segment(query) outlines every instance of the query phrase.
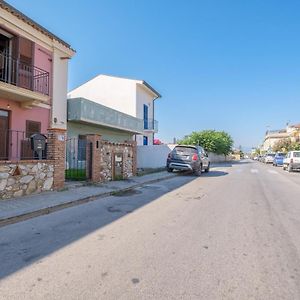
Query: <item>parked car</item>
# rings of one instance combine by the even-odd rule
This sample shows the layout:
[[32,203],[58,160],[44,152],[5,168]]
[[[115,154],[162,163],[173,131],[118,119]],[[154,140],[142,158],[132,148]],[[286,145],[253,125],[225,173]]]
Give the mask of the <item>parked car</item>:
[[208,172],[210,167],[210,162],[207,154],[202,147],[198,146],[182,145],[178,145],[170,152],[168,156],[166,166],[167,164],[167,172],[171,172],[174,170],[189,170],[196,174],[197,176],[201,175],[202,171]]
[[265,154],[263,162],[267,164],[269,163],[273,163],[274,157],[275,157],[275,153],[268,153],[266,154]]
[[300,169],[300,151],[289,151],[283,161],[283,168],[284,170],[288,170],[288,172],[292,172],[295,169]]
[[273,160],[273,166],[281,166],[283,165],[283,161],[285,156],[285,153],[279,152],[278,151],[275,155],[274,159]]

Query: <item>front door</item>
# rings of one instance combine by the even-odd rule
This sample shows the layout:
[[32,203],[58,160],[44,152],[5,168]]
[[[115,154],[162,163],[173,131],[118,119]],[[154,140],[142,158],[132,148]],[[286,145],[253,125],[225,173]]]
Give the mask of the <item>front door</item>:
[[7,160],[8,158],[8,140],[9,134],[8,136],[9,130],[9,112],[4,110],[0,110],[0,153],[0,160]]

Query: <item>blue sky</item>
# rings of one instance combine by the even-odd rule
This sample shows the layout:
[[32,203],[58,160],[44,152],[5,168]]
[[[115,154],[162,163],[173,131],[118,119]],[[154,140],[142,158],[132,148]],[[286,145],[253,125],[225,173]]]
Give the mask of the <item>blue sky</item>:
[[77,52],[76,56],[70,61],[69,90],[102,73],[146,80],[163,95],[162,99],[156,101],[156,118],[159,122],[159,132],[157,137],[166,142],[172,141],[173,137],[180,138],[191,132],[206,129],[225,130],[231,134],[237,146],[241,145],[246,148],[257,145],[261,142],[268,125],[272,129],[283,128],[287,122],[300,123],[300,1],[255,0],[243,1],[161,0],[63,0],[8,0],[9,3],[72,45]]

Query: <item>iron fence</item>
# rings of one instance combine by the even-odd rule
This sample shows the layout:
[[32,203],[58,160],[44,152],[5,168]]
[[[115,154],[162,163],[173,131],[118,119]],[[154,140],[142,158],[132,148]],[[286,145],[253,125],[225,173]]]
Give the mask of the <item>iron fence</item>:
[[[15,161],[22,160],[30,160],[39,159],[39,156],[37,152],[32,150],[31,143],[31,139],[27,137],[29,137],[35,133],[30,132],[11,130],[0,130],[0,160],[11,160]],[[47,159],[47,142],[48,134],[43,134],[46,138],[46,146],[44,151],[42,151],[42,159]]]
[[15,85],[32,91],[38,92],[45,95],[49,95],[49,72],[48,72],[37,67],[23,62],[18,59],[15,59],[8,55],[4,53],[0,53],[0,81]]
[[66,142],[66,163],[65,178],[69,180],[85,180],[91,178],[92,150],[92,144],[84,138],[69,138]]

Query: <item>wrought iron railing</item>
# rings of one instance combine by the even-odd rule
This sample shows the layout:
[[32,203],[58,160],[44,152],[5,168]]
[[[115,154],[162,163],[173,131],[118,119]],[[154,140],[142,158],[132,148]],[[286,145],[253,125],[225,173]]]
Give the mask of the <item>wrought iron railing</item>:
[[0,52],[0,81],[4,82],[20,87],[36,92],[46,95],[49,95],[49,72],[48,72],[37,67],[23,62],[18,59],[15,59],[10,56]]
[[[39,159],[39,154],[35,151],[32,150],[31,143],[31,139],[27,137],[35,133],[22,131],[10,130],[0,130],[0,160],[12,161],[27,160]],[[46,146],[44,151],[42,151],[42,159],[47,159],[47,141]],[[47,138],[49,134],[42,134]]]

